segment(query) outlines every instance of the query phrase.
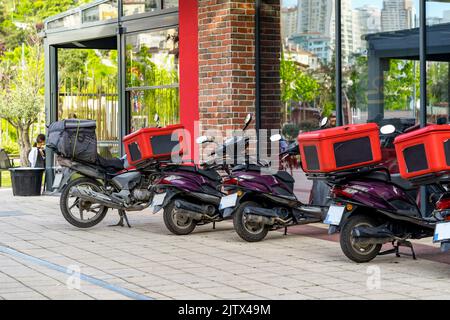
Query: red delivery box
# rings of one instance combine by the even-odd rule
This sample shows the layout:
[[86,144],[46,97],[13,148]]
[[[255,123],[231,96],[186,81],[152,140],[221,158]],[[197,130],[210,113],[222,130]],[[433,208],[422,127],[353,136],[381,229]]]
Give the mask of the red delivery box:
[[450,171],[450,125],[430,125],[423,128],[419,129],[397,136],[394,142],[401,176],[406,179],[412,179],[430,175],[436,175]]
[[375,164],[381,161],[382,157],[379,136],[379,129],[376,123],[369,123],[367,124],[358,124],[342,126],[305,133],[299,134],[298,138],[303,168],[305,172],[312,173],[328,173],[346,170]]
[[173,156],[178,156],[182,155],[185,148],[184,133],[184,129],[183,125],[172,125],[161,128],[143,128],[135,132],[124,137],[123,140],[128,162],[132,165],[138,165],[150,159],[165,160],[169,160]]

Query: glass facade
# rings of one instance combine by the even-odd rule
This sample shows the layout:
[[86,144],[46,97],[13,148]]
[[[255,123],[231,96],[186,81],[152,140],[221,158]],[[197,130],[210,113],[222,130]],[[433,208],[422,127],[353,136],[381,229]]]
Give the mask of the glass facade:
[[[449,118],[450,89],[449,85],[450,71],[449,73],[450,54],[445,51],[450,51],[442,44],[448,42],[450,27],[450,4],[446,1],[427,1],[426,11],[427,9],[426,22],[429,34],[427,44],[428,57],[427,68],[427,110],[429,121],[434,123],[440,118]],[[436,40],[434,35],[439,33],[439,39]]]
[[114,64],[117,57],[117,52],[113,50],[75,49],[59,49],[58,73],[59,77],[58,84],[58,101],[57,116],[58,120],[69,119],[95,119],[97,124],[98,153],[107,158],[120,155],[119,142],[119,121],[117,83],[117,66]]
[[[418,1],[406,0],[375,0],[370,2],[363,0],[341,0],[341,40],[342,106],[344,123],[362,123],[384,119],[417,119],[417,105],[420,98],[418,91],[419,84],[418,59],[419,52],[418,25]],[[320,116],[331,116],[334,120],[336,107],[336,67],[335,0],[301,0],[295,1],[283,0],[281,11],[281,31],[283,39],[283,54],[281,80],[282,88],[283,120],[282,127],[287,127],[286,132],[312,129]],[[375,49],[383,38],[391,47],[382,50]],[[396,52],[392,46],[393,42],[400,49]],[[417,36],[411,36],[415,31]]]
[[[125,73],[122,78],[125,82],[125,92],[119,92],[119,50],[117,50],[118,37],[116,31],[106,39],[97,39],[93,49],[82,49],[86,47],[92,47],[92,43],[80,41],[74,42],[70,47],[57,47],[57,78],[55,91],[57,92],[55,120],[74,118],[83,119],[95,119],[97,124],[98,152],[105,157],[121,156],[121,138],[125,132],[135,131],[140,128],[154,126],[154,114],[158,113],[162,125],[179,123],[179,63],[177,19],[171,19],[176,27],[161,30],[159,25],[145,24],[150,30],[122,35],[125,45],[121,60],[125,65]],[[51,32],[63,29],[74,30],[80,28],[84,25],[102,28],[104,24],[108,24],[118,18],[119,10],[118,0],[104,0],[91,3],[69,11],[62,15],[46,20],[46,31]],[[177,8],[179,1],[145,0],[130,1],[123,0],[123,14],[133,23],[133,15],[154,11],[158,11],[163,14],[165,8],[170,9]],[[130,123],[123,124],[123,113],[120,107],[122,95],[126,110],[129,114]]]
[[[375,122],[380,125],[388,123],[394,124],[399,131],[420,122],[420,105],[426,104],[426,119],[430,124],[449,118],[450,87],[449,82],[450,49],[442,44],[449,42],[450,22],[450,3],[446,1],[426,1],[427,46],[426,79],[427,97],[421,97],[421,87],[420,52],[420,13],[419,0],[341,0],[341,29],[339,35],[341,39],[341,64],[340,73],[342,77],[342,98],[343,124]],[[336,84],[336,45],[335,22],[336,4],[334,0],[281,0],[281,19],[282,51],[280,79],[282,93],[280,101],[281,127],[286,138],[292,139],[301,131],[316,130],[320,116],[330,116],[332,125],[336,124],[337,95]],[[387,146],[383,151],[385,165],[393,172],[397,172],[396,161],[388,162],[395,152]],[[262,8],[271,5],[271,0],[262,0]]]
[[126,55],[127,67],[126,88],[128,96],[131,113],[131,132],[143,127],[153,126],[154,113],[158,113],[162,125],[179,123],[179,64],[178,33],[177,29],[170,29],[127,35],[126,40]]

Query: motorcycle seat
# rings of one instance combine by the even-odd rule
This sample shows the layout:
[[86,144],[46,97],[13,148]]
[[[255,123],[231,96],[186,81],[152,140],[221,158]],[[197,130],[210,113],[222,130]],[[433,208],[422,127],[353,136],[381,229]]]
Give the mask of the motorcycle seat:
[[124,170],[124,165],[122,160],[117,158],[108,159],[101,157],[103,156],[98,155],[97,160],[97,164],[107,172],[110,173],[115,173]]
[[[288,184],[294,184],[295,180],[288,172],[284,171],[277,171],[273,176]],[[246,171],[244,170],[251,171],[260,172],[262,167],[258,165],[252,164],[247,165],[245,164],[241,164],[243,165],[239,165],[234,168],[233,167],[233,171]]]
[[276,177],[286,183],[291,184],[295,183],[295,180],[288,172],[284,171],[279,171],[275,174],[275,178]]
[[401,174],[391,174],[390,177],[391,178],[389,181],[389,176],[386,172],[382,171],[374,171],[367,175],[366,177],[371,179],[384,181],[392,183],[406,191],[411,191],[416,189],[416,188],[412,183],[407,180],[403,179],[400,175]]
[[391,177],[391,182],[405,190],[413,190],[417,189],[411,182],[401,177],[400,174],[392,174]]
[[190,172],[197,173],[211,180],[216,181],[221,181],[221,177],[217,172],[216,170],[212,169],[201,169],[194,166],[180,166],[176,168],[178,170]]

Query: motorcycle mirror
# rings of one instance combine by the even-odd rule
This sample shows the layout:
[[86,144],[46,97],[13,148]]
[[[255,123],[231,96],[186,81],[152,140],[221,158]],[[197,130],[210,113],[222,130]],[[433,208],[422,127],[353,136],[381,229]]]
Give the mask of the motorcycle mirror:
[[380,132],[385,135],[391,134],[395,132],[396,130],[395,126],[391,124],[387,124],[389,125],[385,125],[380,128]]
[[282,138],[283,137],[279,134],[275,134],[271,136],[270,139],[272,142],[280,141]]
[[248,127],[252,120],[252,114],[249,113],[249,115],[248,113],[245,119],[244,125],[245,123],[245,125],[243,129],[244,130]]
[[197,144],[202,144],[206,142],[212,142],[214,139],[210,137],[206,136],[201,136],[197,138],[196,141]]
[[154,122],[157,123],[158,123],[160,119],[158,114],[156,113],[155,112],[154,118]]
[[320,124],[320,128],[323,128],[327,126],[329,122],[329,118],[327,117],[325,117],[321,119]]

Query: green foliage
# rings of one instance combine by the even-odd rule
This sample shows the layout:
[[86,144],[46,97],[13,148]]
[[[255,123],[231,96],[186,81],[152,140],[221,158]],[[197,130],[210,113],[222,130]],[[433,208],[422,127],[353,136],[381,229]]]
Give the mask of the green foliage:
[[0,93],[0,117],[5,119],[17,128],[21,127],[25,128],[30,126],[38,120],[38,116],[42,109],[42,105],[43,101],[42,97],[38,92],[40,88],[37,88],[32,85],[30,81],[19,79],[14,80],[12,88],[9,90],[5,90]]
[[[155,55],[149,47],[142,45],[137,53],[131,54],[133,47],[127,46],[127,87],[160,86],[171,86],[179,83],[179,76],[174,54],[162,55]],[[149,123],[144,124],[147,125],[153,124],[153,117],[155,113],[159,114],[162,125],[171,124],[179,121],[179,93],[178,88],[172,87],[146,90],[137,90],[132,92],[132,116],[137,116],[142,115],[148,119]],[[174,52],[177,45],[177,35],[175,33],[167,35],[173,39]],[[136,117],[136,123],[132,123],[133,129],[138,129],[145,123],[139,123],[139,117]]]
[[9,143],[3,143],[1,147],[1,148],[5,150],[7,154],[14,155],[18,155],[19,153],[19,146],[17,143],[11,142],[7,142]]
[[313,77],[300,70],[294,61],[285,58],[284,53],[282,56],[280,70],[282,98],[282,101],[286,103],[293,101],[298,102],[312,102],[320,94],[320,85]]
[[368,60],[367,56],[356,56],[355,60],[348,73],[348,76],[350,84],[347,89],[347,94],[350,104],[354,108],[358,108],[362,110],[367,110],[368,100],[367,92],[368,88]]
[[414,90],[414,85],[416,88],[416,94],[419,99],[419,87],[420,83],[419,78],[420,77],[419,72],[414,71],[414,61],[394,60],[390,60],[390,65],[389,70],[385,75],[385,86],[384,90],[385,100],[385,109],[390,110],[407,110],[409,109]]
[[427,82],[428,90],[428,98],[429,104],[433,105],[437,105],[444,102],[447,102],[449,93],[448,91],[449,85],[449,76],[448,78],[449,67],[448,63],[435,62],[430,64],[427,75],[428,79],[428,84]]

